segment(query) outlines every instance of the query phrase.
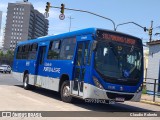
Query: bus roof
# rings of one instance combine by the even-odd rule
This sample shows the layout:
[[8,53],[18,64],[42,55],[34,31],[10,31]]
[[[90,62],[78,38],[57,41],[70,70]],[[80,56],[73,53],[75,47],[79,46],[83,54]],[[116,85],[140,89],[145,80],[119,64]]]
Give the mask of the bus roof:
[[[32,43],[44,41],[45,39],[45,41],[56,39],[62,39],[64,38],[77,36],[89,34],[96,34],[97,29],[98,30],[102,30],[110,32],[119,34],[124,35],[126,35],[132,37],[136,39],[141,39],[134,36],[127,34],[111,30],[98,28],[87,28],[85,29],[79,30],[71,32],[64,33],[56,35],[47,36],[43,36],[35,39],[23,41],[19,43],[18,42],[18,46],[20,45]],[[47,37],[47,40],[46,39]]]
[[42,42],[40,41],[46,40],[47,37],[47,40],[59,39],[63,39],[64,38],[76,36],[81,35],[90,34],[94,34],[96,32],[96,28],[86,28],[88,29],[84,29],[71,32],[64,33],[56,35],[48,36],[46,36],[34,39],[30,40],[28,40],[18,43],[18,45],[21,45],[29,43]]

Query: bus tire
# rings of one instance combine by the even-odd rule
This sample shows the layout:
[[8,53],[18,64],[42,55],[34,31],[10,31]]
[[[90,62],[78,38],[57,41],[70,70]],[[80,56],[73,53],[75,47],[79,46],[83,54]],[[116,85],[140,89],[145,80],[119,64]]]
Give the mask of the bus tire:
[[61,91],[60,92],[62,101],[64,102],[71,103],[73,99],[73,98],[70,94],[70,87],[69,80],[67,80],[63,82],[61,86]]
[[29,80],[29,75],[27,74],[25,74],[23,80],[23,85],[24,89],[28,90],[29,88],[30,90],[30,85],[28,84]]

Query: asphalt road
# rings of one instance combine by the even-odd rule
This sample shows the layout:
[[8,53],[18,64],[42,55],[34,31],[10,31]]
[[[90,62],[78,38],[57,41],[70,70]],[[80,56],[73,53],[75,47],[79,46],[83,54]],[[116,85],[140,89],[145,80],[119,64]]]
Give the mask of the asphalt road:
[[37,88],[33,90],[24,90],[21,82],[19,82],[13,78],[12,74],[1,74],[0,72],[0,111],[89,111],[104,112],[108,113],[119,112],[149,112],[160,111],[160,107],[158,106],[137,102],[128,102],[112,104],[96,104],[86,103],[82,100],[77,100],[73,103],[65,103],[61,101],[59,93],[52,91],[40,88]]
[[10,86],[18,85],[22,85],[22,83],[13,78],[12,74],[10,74],[6,73],[8,74],[0,73],[0,85],[12,85]]

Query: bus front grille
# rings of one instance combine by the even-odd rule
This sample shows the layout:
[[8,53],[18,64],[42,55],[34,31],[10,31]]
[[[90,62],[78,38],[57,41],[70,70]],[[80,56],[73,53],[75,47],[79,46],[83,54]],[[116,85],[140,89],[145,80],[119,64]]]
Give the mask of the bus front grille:
[[128,94],[120,94],[116,93],[106,92],[106,93],[108,97],[108,98],[113,99],[120,98],[124,98],[126,100],[131,100],[132,99],[134,95]]

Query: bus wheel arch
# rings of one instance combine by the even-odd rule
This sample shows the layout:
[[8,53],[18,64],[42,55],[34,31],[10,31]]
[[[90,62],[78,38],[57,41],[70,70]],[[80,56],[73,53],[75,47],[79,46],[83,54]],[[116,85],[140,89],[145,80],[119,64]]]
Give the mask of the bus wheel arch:
[[68,80],[69,82],[69,76],[66,74],[62,74],[60,78],[59,87],[59,93],[61,91],[61,87],[64,81]]
[[65,74],[63,74],[60,79],[59,90],[61,97],[62,101],[65,102],[69,103],[72,102],[73,99],[71,95],[70,94],[70,87],[69,76]]
[[25,72],[24,70],[23,79],[23,85],[24,89],[28,90],[30,88],[29,81],[29,73],[27,69]]

